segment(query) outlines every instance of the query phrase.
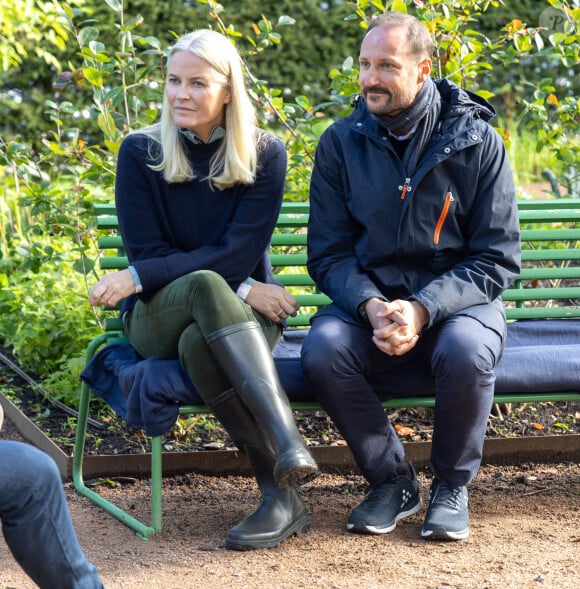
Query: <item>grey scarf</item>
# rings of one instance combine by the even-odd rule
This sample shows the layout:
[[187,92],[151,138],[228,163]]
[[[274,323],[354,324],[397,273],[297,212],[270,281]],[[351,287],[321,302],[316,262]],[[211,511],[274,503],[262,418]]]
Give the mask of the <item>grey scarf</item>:
[[430,139],[439,117],[441,105],[440,95],[435,84],[429,76],[423,84],[414,101],[407,109],[394,116],[371,114],[374,120],[393,135],[397,136],[407,132],[410,128],[419,123],[406,150],[403,162],[405,169],[409,175],[414,171],[420,156]]

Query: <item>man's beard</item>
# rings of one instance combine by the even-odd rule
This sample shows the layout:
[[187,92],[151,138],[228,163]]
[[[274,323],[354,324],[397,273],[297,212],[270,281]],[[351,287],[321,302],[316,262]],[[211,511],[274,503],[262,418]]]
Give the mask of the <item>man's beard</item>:
[[[404,107],[396,102],[393,94],[388,88],[376,87],[374,88],[366,88],[362,90],[362,95],[365,100],[367,109],[371,113],[377,115],[393,115],[404,109]],[[384,95],[386,99],[383,101],[379,102],[375,100],[370,101],[367,97],[369,93],[372,94],[380,94]]]

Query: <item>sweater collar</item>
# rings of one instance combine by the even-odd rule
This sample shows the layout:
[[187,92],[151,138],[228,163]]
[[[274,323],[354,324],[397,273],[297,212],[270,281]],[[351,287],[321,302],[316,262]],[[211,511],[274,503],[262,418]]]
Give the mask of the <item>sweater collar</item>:
[[212,130],[207,141],[208,142],[204,142],[195,132],[185,128],[179,128],[179,132],[187,139],[191,142],[195,144],[209,144],[222,139],[225,135],[225,129],[219,126],[215,126]]

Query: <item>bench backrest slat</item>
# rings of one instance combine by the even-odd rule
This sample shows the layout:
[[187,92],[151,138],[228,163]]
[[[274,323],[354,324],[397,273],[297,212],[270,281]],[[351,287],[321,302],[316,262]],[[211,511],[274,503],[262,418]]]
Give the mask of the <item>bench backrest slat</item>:
[[[513,286],[505,291],[503,296],[508,319],[544,319],[580,316],[580,200],[563,198],[518,201],[521,228],[522,250],[522,271]],[[327,296],[318,292],[315,285],[306,268],[307,256],[306,252],[309,203],[284,202],[271,243],[270,259],[278,280],[296,297],[301,306],[298,316],[288,318],[288,327],[308,327],[310,317],[321,307],[331,302]],[[118,230],[118,223],[114,204],[97,204],[95,208],[99,233],[98,245],[101,251],[101,268],[105,270],[119,270],[127,267],[128,262]],[[107,318],[106,331],[123,330],[117,318]]]

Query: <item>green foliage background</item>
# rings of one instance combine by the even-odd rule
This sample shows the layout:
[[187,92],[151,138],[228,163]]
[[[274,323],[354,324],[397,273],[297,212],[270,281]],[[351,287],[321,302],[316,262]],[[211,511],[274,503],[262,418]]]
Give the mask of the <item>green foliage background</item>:
[[[296,22],[279,31],[283,39],[281,43],[272,43],[268,50],[255,52],[249,57],[253,69],[270,87],[282,89],[284,96],[308,95],[315,104],[327,98],[329,87],[328,70],[339,67],[347,57],[356,57],[362,31],[358,21],[346,21],[356,8],[367,13],[372,12],[373,3],[342,0],[319,1],[313,0],[239,0],[222,2],[224,24],[242,35],[238,40],[247,50],[249,46],[244,37],[252,35],[254,26],[265,15],[275,22],[278,16],[287,15]],[[16,4],[7,0],[0,0],[3,33],[0,37],[0,50],[6,67],[1,68],[2,82],[0,96],[0,126],[6,134],[17,134],[35,146],[42,135],[53,128],[45,113],[44,100],[52,94],[59,72],[78,68],[78,46],[66,38],[66,23],[56,2],[33,0],[19,0],[30,7],[27,18],[14,20],[17,26],[10,27],[11,17],[15,17]],[[500,114],[512,118],[517,110],[513,94],[531,94],[530,72],[538,80],[547,69],[559,92],[577,96],[580,83],[578,76],[573,76],[570,68],[553,61],[547,61],[537,52],[531,59],[512,62],[509,67],[496,60],[492,73],[483,73],[478,80],[482,87],[492,88],[496,97],[493,101]],[[151,0],[125,0],[126,19],[139,18],[139,36],[159,38],[160,47],[166,47],[175,33],[179,35],[189,29],[216,25],[208,14],[208,3],[171,0],[162,3]],[[541,15],[549,3],[543,0],[525,0],[501,2],[468,1],[446,2],[450,14],[445,31],[465,13],[470,20],[469,27],[492,40],[512,19],[519,19],[531,27],[538,27]],[[79,7],[98,29],[100,40],[109,48],[118,36],[117,14],[106,1],[72,0],[69,5]],[[403,2],[411,12],[420,12],[416,5],[424,4],[432,14],[443,13],[444,2]],[[78,91],[74,96],[74,103],[81,111],[87,97]],[[89,133],[95,128],[86,120],[82,131]],[[67,87],[67,93],[72,94],[74,89]]]
[[[94,202],[112,200],[116,152],[127,131],[156,120],[163,83],[163,51],[176,35],[195,28],[210,27],[226,33],[242,52],[248,65],[248,77],[263,125],[280,135],[290,152],[286,197],[305,201],[314,150],[320,133],[335,119],[345,115],[357,87],[357,53],[367,17],[384,9],[414,12],[431,30],[436,44],[435,72],[493,101],[502,115],[504,137],[515,159],[514,143],[526,137],[525,151],[542,151],[545,163],[562,176],[577,168],[579,152],[578,123],[579,116],[578,83],[580,9],[577,0],[523,0],[517,3],[494,0],[440,0],[276,1],[270,0],[218,3],[212,0],[154,2],[150,0],[68,0],[24,0],[27,16],[23,22],[10,0],[0,0],[0,128],[0,312],[3,344],[12,347],[22,365],[40,375],[53,396],[74,405],[85,345],[100,329],[104,312],[88,308],[87,291],[99,277],[95,231],[91,210]],[[567,28],[548,37],[537,29],[541,13],[548,8],[559,9],[567,18]]]

